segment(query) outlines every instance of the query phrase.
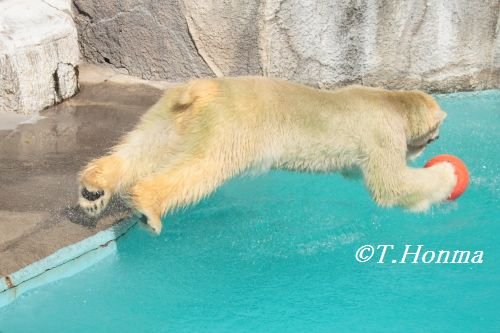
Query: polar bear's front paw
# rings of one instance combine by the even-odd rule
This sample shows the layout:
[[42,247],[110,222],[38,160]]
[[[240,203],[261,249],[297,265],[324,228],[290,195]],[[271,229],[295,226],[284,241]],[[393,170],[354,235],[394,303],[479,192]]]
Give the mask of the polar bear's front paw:
[[79,203],[80,207],[84,210],[87,215],[94,217],[99,216],[108,204],[111,197],[111,194],[107,191],[100,189],[95,188],[88,185],[80,185],[79,190]]
[[414,203],[410,204],[405,207],[408,211],[415,213],[421,213],[425,212],[430,208],[431,204],[432,204],[430,200],[424,199]]
[[411,212],[426,212],[433,204],[442,202],[448,199],[457,182],[457,179],[453,165],[447,162],[443,162],[432,166],[425,170],[425,172],[429,172],[429,176],[426,180],[427,184],[423,184],[422,187],[426,189],[419,198],[419,196],[412,197],[420,199],[410,201],[406,206]]
[[431,167],[437,174],[438,179],[437,183],[437,187],[433,197],[434,201],[443,201],[449,198],[449,197],[457,183],[457,178],[454,167],[451,163],[447,162],[442,162]]
[[412,212],[426,212],[433,204],[442,202],[448,199],[450,195],[457,183],[457,179],[453,165],[447,162],[443,162],[421,170],[419,170],[421,178],[419,179],[422,184],[406,196],[406,200],[401,205]]

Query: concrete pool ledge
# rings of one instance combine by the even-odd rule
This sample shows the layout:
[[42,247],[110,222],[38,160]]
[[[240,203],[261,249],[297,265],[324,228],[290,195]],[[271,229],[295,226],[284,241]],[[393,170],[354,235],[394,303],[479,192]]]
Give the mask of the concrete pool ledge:
[[121,221],[113,226],[79,242],[70,245],[60,249],[54,253],[15,272],[9,275],[0,277],[0,307],[7,305],[26,292],[38,287],[73,275],[93,265],[103,259],[117,252],[116,240],[132,228],[137,223],[137,219],[131,217]]
[[25,291],[43,283],[66,276],[68,272],[78,271],[112,252],[116,247],[114,240],[131,227],[129,219],[131,212],[120,200],[114,200],[98,219],[86,216],[78,207],[78,185],[77,176],[82,167],[92,159],[102,155],[119,140],[122,135],[133,128],[140,116],[161,97],[163,89],[174,83],[145,81],[95,66],[80,64],[80,92],[75,96],[32,117],[13,117],[5,113],[0,113],[0,294],[0,304],[6,303]]

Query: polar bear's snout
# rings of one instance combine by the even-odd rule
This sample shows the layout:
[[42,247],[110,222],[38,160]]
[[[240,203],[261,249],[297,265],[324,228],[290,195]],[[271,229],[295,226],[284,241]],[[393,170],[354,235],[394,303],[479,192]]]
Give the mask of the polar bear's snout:
[[101,190],[99,191],[94,192],[90,191],[85,187],[83,187],[82,191],[81,189],[81,194],[83,198],[90,201],[94,201],[98,199],[102,196],[104,195],[104,191]]

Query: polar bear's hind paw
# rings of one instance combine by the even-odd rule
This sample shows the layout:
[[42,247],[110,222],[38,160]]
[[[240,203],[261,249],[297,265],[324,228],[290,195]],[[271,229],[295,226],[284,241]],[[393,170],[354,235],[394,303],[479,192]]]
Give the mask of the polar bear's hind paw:
[[99,216],[106,207],[109,201],[110,197],[107,191],[96,189],[90,188],[90,189],[85,186],[81,186],[79,193],[80,195],[79,201],[80,207],[84,210],[87,215],[94,217]]

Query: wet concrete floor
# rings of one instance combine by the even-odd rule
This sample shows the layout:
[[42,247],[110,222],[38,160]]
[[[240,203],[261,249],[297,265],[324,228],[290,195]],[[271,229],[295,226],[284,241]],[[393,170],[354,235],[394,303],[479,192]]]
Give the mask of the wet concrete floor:
[[61,248],[79,241],[107,228],[130,214],[123,204],[116,202],[97,220],[86,217],[77,206],[77,173],[89,160],[102,154],[116,142],[126,132],[132,128],[138,119],[162,94],[162,90],[145,85],[102,82],[97,84],[83,84],[79,93],[74,97],[56,106],[41,112],[37,120],[32,123],[22,123],[12,130],[0,126],[0,276],[5,276],[51,254]]

